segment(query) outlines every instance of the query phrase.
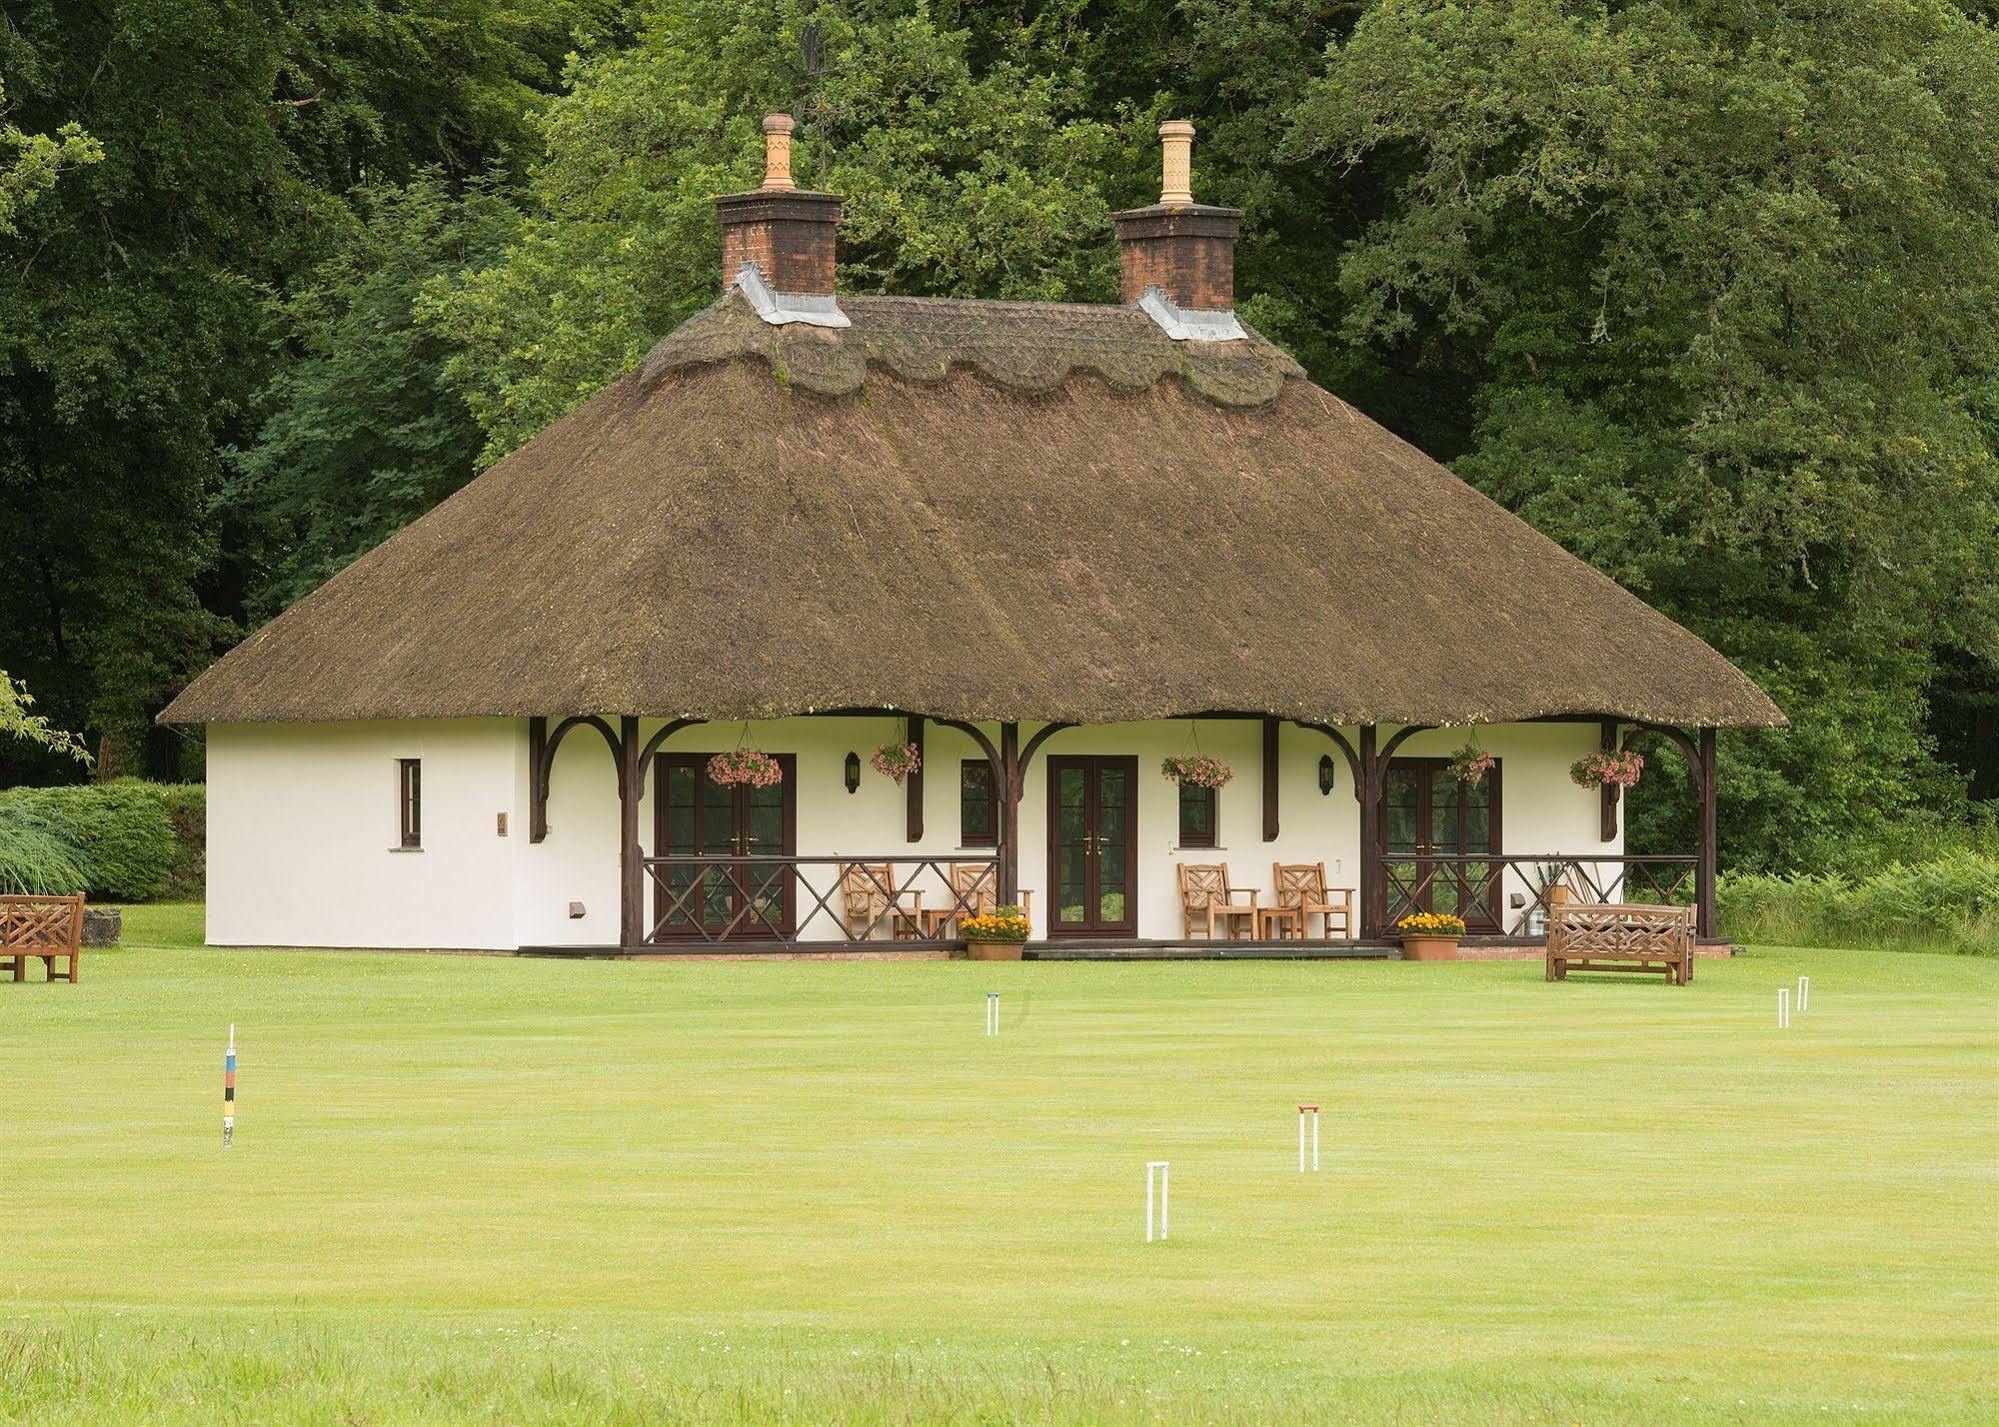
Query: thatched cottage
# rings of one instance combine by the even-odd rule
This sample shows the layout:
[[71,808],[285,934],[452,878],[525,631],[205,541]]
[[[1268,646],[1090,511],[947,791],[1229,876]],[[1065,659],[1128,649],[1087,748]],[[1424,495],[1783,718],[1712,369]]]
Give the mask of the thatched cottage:
[[[788,119],[772,116],[764,186],[720,199],[723,297],[658,343],[645,362],[229,652],[161,715],[209,729],[209,941],[224,944],[636,949],[949,945],[968,906],[1026,901],[1038,941],[1113,947],[1205,937],[1366,939],[1413,906],[1462,912],[1475,934],[1531,933],[1544,886],[1562,870],[1613,895],[1688,888],[1712,933],[1714,730],[1782,724],[1773,702],[1716,651],[1325,390],[1232,312],[1237,211],[1191,201],[1188,125],[1166,124],[1162,201],[1118,216],[1123,306],[869,297],[835,290],[839,197],[791,186]],[[1685,752],[1702,806],[1700,844],[1674,857],[1625,857],[1615,785],[1579,786],[1572,764],[1664,738]],[[1354,917],[1203,916],[1216,867],[1226,865],[1234,905],[1279,905],[1281,885],[1321,866],[1328,905],[1351,889]]]

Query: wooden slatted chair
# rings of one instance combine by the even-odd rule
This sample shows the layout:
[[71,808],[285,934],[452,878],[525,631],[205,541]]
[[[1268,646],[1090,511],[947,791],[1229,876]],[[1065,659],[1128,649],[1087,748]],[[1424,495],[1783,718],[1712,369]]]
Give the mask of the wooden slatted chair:
[[876,926],[887,920],[892,938],[919,938],[923,934],[920,890],[897,892],[892,863],[848,863],[841,868],[842,915],[848,939],[856,941],[871,939]]
[[[78,895],[66,897],[0,895],[0,967],[11,963],[13,981],[25,981],[29,959],[43,960],[48,981],[62,979],[73,985],[77,981],[85,897]],[[58,977],[57,961],[65,962],[65,971]]]
[[[946,869],[952,893],[949,905],[923,913],[931,937],[941,939],[956,937],[959,920],[966,915],[989,915],[998,908],[996,869],[992,862],[951,862]],[[1021,908],[1031,916],[1032,892],[1023,888],[1019,895]]]
[[1234,937],[1234,924],[1239,920],[1245,923],[1251,936],[1255,935],[1258,891],[1238,890],[1231,886],[1227,864],[1183,864],[1176,865],[1183,912],[1184,935],[1191,940],[1197,927],[1203,928],[1210,941],[1216,938],[1216,926],[1221,925],[1223,937]]
[[1299,910],[1299,936],[1308,936],[1310,919],[1315,916],[1323,918],[1324,940],[1333,940],[1336,921],[1341,939],[1353,938],[1355,889],[1328,887],[1324,862],[1312,864],[1273,864],[1274,894],[1277,906]]

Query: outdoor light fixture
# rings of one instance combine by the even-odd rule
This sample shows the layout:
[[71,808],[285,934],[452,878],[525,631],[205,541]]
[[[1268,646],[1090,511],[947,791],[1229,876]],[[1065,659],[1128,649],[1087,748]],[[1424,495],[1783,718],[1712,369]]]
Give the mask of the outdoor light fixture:
[[844,762],[844,787],[850,795],[857,792],[860,781],[860,760],[857,752],[849,751]]
[[1322,796],[1330,794],[1335,786],[1335,765],[1329,753],[1320,758],[1318,765],[1318,786]]

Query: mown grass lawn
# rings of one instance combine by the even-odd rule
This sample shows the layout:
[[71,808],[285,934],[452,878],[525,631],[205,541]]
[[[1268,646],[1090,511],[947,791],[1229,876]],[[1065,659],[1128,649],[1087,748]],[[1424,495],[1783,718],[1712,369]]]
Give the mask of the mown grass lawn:
[[[1768,951],[1702,967],[1692,988],[1600,979],[1547,986],[1537,964],[661,965],[198,949],[198,908],[130,912],[127,950],[86,956],[80,987],[0,984],[0,1419],[27,1422],[1227,1422],[1994,1421],[1999,1404],[1999,962],[1942,956]],[[1144,1162],[1172,1161],[1172,1241],[1140,1243]],[[221,1045],[233,1019],[242,1060],[236,1148],[219,1148]],[[1323,1171],[1297,1173],[1294,1105],[1324,1106]],[[1811,974],[1812,1007],[1787,1034],[1774,1029],[1775,988]],[[1004,994],[1004,1034],[980,1035],[986,990]]]

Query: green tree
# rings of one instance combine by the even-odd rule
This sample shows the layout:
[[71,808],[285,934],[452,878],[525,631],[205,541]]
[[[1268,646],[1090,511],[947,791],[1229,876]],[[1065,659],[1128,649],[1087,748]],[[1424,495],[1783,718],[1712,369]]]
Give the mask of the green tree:
[[[1732,845],[1748,860],[1782,864],[1899,815],[1948,806],[1963,794],[1932,757],[1922,694],[1939,647],[1999,648],[1999,466],[1976,403],[1999,369],[1999,48],[1990,29],[1945,3],[1787,5],[1756,0],[1615,5],[1539,0],[1501,7],[1386,0],[1366,12],[1295,110],[1291,153],[1332,165],[1372,164],[1385,186],[1386,207],[1340,268],[1349,339],[1390,348],[1415,343],[1476,366],[1475,422],[1459,472],[1746,664],[1792,714],[1793,735],[1730,743],[1726,809]],[[1657,811],[1666,824],[1685,819],[1681,800]]]
[[[631,48],[579,60],[570,68],[570,89],[540,119],[544,155],[529,179],[524,227],[498,263],[434,292],[426,316],[461,349],[450,366],[489,437],[485,459],[495,460],[636,363],[650,344],[719,294],[713,196],[754,185],[760,179],[758,121],[769,110],[796,110],[802,122],[794,147],[800,179],[850,196],[842,228],[845,279],[857,290],[1041,299],[1115,296],[1115,260],[1108,243],[1077,238],[1110,231],[1103,174],[1141,172],[1147,137],[1129,116],[1121,127],[1088,112],[1082,74],[1050,60],[1036,33],[978,56],[970,32],[946,28],[921,4],[782,4],[750,10],[723,0],[696,0],[650,16]],[[799,33],[814,19],[824,26],[832,68],[816,89],[801,68]]]
[[63,124],[55,135],[25,133],[6,120],[7,110],[4,82],[0,82],[0,238],[15,236],[14,215],[55,184],[62,172],[102,160],[102,147],[73,121]]
[[415,324],[413,305],[428,285],[448,286],[469,267],[491,259],[518,225],[507,199],[482,186],[456,197],[434,171],[403,187],[371,184],[352,195],[353,215],[336,249],[280,302],[275,321],[293,355],[256,400],[265,416],[252,446],[229,455],[234,477],[222,496],[250,531],[243,558],[252,563],[246,610],[252,620],[269,618],[469,480],[483,438],[470,411],[443,375],[449,349],[440,336]]

